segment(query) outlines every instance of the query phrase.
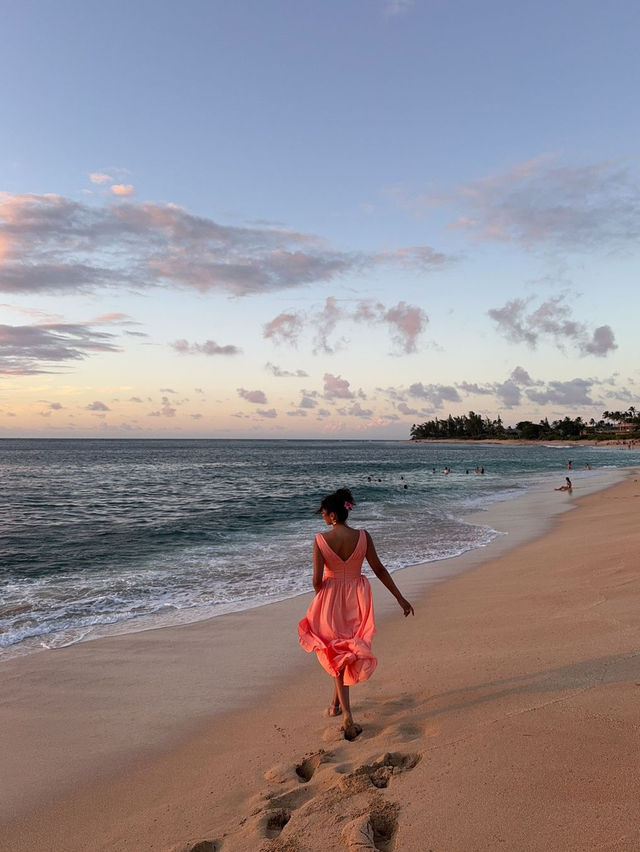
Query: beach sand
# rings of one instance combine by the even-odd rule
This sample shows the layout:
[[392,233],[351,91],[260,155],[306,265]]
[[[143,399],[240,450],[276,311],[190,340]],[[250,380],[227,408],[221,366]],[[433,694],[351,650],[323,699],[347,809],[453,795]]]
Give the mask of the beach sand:
[[[331,681],[314,659],[296,648],[295,624],[306,608],[308,596],[196,624],[98,640],[1,664],[0,729],[0,850],[82,852],[89,850],[297,850],[303,852],[342,850],[625,850],[640,849],[640,710],[640,474],[632,469],[621,483],[589,495],[541,494],[532,502],[512,501],[493,510],[512,515],[510,535],[441,567],[465,571],[427,588],[418,566],[395,575],[402,590],[416,605],[416,618],[403,619],[393,600],[375,591],[380,625],[374,646],[380,664],[372,680],[352,690],[355,717],[365,729],[353,744],[340,737],[339,721],[322,715],[331,694]],[[574,509],[550,518],[548,507]]]

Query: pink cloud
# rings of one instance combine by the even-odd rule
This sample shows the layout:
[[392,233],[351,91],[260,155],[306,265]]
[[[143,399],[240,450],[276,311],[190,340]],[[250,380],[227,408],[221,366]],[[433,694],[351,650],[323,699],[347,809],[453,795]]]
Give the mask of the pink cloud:
[[[355,251],[345,252],[330,248],[319,237],[281,228],[224,226],[208,218],[191,214],[174,204],[130,201],[133,185],[121,183],[112,186],[110,193],[120,199],[118,203],[88,204],[53,194],[44,195],[0,193],[0,252],[4,258],[0,277],[0,291],[28,293],[49,292],[90,292],[116,286],[129,288],[186,287],[202,292],[223,291],[237,296],[273,292],[314,283],[325,284],[344,274],[361,274],[372,267],[410,265],[420,269],[440,263],[426,246],[381,253]],[[282,333],[295,336],[295,316],[291,315],[294,325]],[[276,325],[265,334],[278,339]]]
[[403,300],[395,306],[386,310],[382,319],[392,327],[392,335],[406,353],[416,352],[416,340],[429,322],[426,314],[421,308],[407,304]]
[[285,342],[292,345],[296,345],[300,333],[303,327],[303,320],[298,314],[288,313],[281,313],[276,317],[264,326],[263,336],[268,339],[272,340],[278,344]]
[[89,175],[91,183],[98,185],[103,185],[112,182],[113,178],[109,175],[105,173],[98,172],[94,172]]
[[131,197],[134,193],[134,186],[130,184],[114,184],[111,188],[111,192],[115,195],[121,197]]

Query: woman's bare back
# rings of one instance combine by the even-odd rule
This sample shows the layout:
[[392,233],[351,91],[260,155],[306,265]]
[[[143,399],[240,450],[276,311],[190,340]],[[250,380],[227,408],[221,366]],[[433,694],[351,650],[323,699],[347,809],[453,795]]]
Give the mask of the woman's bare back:
[[321,534],[333,552],[344,561],[347,561],[354,552],[358,544],[360,536],[360,531],[341,524],[337,525],[327,532]]

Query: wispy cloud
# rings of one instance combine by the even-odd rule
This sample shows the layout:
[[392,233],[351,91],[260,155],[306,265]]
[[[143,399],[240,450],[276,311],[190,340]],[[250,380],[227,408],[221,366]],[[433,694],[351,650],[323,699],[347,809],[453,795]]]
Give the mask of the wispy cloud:
[[293,377],[298,378],[304,378],[308,377],[308,373],[301,369],[289,370],[284,369],[268,361],[265,367],[273,376],[280,378],[289,378]]
[[507,302],[502,308],[489,310],[488,314],[497,324],[499,330],[508,341],[515,343],[524,343],[535,349],[541,338],[549,339],[560,349],[564,351],[568,345],[575,346],[581,355],[593,355],[604,357],[617,348],[613,331],[607,324],[590,331],[586,325],[572,318],[571,308],[566,304],[566,295],[562,294],[542,302],[539,306],[531,308],[533,299],[515,299]]
[[238,347],[232,344],[221,345],[212,340],[207,340],[203,343],[190,343],[185,339],[180,339],[170,344],[171,347],[181,354],[202,354],[210,356],[222,355],[231,356],[240,354],[242,350]]
[[290,229],[224,226],[206,217],[194,215],[173,204],[127,201],[130,185],[118,184],[123,201],[91,205],[56,195],[0,193],[0,241],[5,252],[0,277],[0,291],[19,293],[57,292],[70,293],[117,287],[144,289],[152,287],[190,288],[202,292],[216,291],[238,296],[273,292],[314,283],[327,283],[342,275],[359,274],[375,267],[411,265],[420,270],[440,266],[446,259],[426,246],[383,253],[334,250],[316,235],[299,233]]
[[93,328],[91,324],[69,323],[44,323],[40,324],[18,326],[0,325],[0,373],[26,375],[61,371],[59,366],[57,370],[53,366],[84,359],[92,352],[118,352],[114,334]]
[[565,164],[557,156],[545,155],[518,164],[507,171],[471,181],[449,190],[417,193],[397,188],[390,191],[396,202],[420,214],[435,206],[446,206],[458,210],[457,218],[449,225],[483,241],[515,242],[528,248],[543,246],[566,251],[598,251],[630,246],[635,247],[640,236],[640,188],[630,168],[625,163],[606,161],[585,165]]
[[396,305],[388,307],[381,303],[363,299],[354,304],[347,302],[340,302],[334,297],[328,297],[321,309],[304,313],[282,313],[265,325],[263,336],[280,344],[297,345],[300,335],[306,328],[314,330],[313,343],[314,354],[332,354],[344,348],[348,342],[345,336],[332,340],[332,335],[338,326],[349,323],[364,324],[381,324],[387,326],[397,351],[408,354],[417,351],[419,337],[424,331],[429,321],[428,314],[421,308],[401,301]]
[[389,17],[394,17],[405,13],[411,9],[414,5],[415,0],[386,0],[384,10],[385,15]]
[[275,343],[279,344],[286,343],[290,345],[296,345],[300,334],[304,326],[304,321],[301,315],[293,313],[281,313],[272,320],[265,324],[263,334],[266,339],[270,339]]
[[89,175],[91,183],[98,185],[104,185],[113,181],[113,177],[107,173],[101,172],[94,172]]

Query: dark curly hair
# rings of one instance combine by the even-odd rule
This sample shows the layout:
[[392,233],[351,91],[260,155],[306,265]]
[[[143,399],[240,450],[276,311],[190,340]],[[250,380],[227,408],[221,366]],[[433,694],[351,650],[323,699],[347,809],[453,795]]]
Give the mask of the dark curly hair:
[[349,488],[340,488],[322,499],[320,506],[316,513],[319,514],[324,510],[330,513],[334,512],[339,522],[343,522],[347,520],[349,510],[355,506],[355,500]]

